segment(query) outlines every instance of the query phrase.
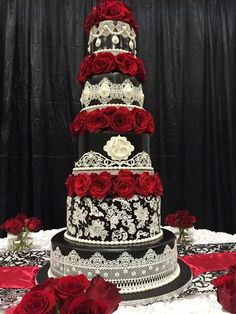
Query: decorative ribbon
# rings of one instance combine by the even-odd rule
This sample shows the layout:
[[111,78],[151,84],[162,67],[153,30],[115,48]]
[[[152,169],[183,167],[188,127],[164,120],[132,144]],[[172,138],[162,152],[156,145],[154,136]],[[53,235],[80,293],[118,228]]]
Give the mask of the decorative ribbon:
[[36,274],[40,267],[36,266],[12,266],[8,267],[0,267],[0,288],[4,288],[5,289],[9,288],[20,289],[28,289],[32,288],[35,284],[35,278]]
[[194,278],[195,277],[203,273],[208,272],[224,270],[228,270],[230,266],[236,264],[236,252],[224,252],[220,253],[211,253],[207,254],[191,255],[178,257],[187,264],[191,269],[193,273]]

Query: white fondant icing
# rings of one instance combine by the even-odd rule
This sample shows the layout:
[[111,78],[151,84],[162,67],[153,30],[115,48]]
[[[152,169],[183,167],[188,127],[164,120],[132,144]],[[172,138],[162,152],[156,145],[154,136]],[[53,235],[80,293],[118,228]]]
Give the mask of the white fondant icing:
[[120,84],[116,83],[112,83],[109,79],[105,77],[97,84],[91,84],[88,80],[85,84],[80,100],[83,106],[87,107],[92,100],[97,100],[104,104],[108,103],[114,99],[119,99],[125,103],[125,105],[129,105],[134,102],[136,102],[142,106],[144,102],[144,95],[141,83],[138,87],[133,85],[132,81],[129,79],[124,80],[124,82]]
[[121,161],[122,160],[127,160],[128,158],[134,150],[134,146],[128,141],[126,137],[118,135],[118,136],[111,137],[111,138],[106,144],[103,148],[106,153],[107,151],[108,156],[113,160]]

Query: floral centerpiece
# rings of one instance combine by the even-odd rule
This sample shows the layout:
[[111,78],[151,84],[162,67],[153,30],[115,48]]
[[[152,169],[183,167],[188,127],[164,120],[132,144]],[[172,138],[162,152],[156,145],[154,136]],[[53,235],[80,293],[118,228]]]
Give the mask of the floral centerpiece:
[[25,294],[20,303],[14,308],[10,308],[6,313],[19,314],[31,314],[35,313],[40,314],[75,314],[79,313],[104,314],[110,314],[116,311],[121,301],[121,296],[119,293],[119,289],[113,284],[105,281],[102,277],[98,276],[94,277],[91,281],[87,279],[85,275],[81,274],[76,276],[67,276],[59,278],[50,278],[43,283],[35,286],[29,292]]
[[4,223],[0,225],[0,229],[5,230],[8,234],[8,248],[13,251],[27,250],[31,248],[33,241],[31,237],[28,235],[32,232],[35,232],[39,230],[41,226],[41,222],[38,218],[34,217],[28,217],[24,214],[17,214],[16,217],[8,219]]
[[233,265],[230,269],[228,274],[220,276],[213,280],[212,283],[217,290],[217,301],[223,306],[224,310],[225,310],[231,313],[236,313],[236,265]]
[[190,243],[191,241],[190,237],[189,236],[189,228],[193,227],[196,222],[197,222],[197,218],[193,215],[190,214],[188,210],[177,210],[176,212],[168,215],[165,219],[165,224],[179,229],[177,241],[177,243],[184,245]]

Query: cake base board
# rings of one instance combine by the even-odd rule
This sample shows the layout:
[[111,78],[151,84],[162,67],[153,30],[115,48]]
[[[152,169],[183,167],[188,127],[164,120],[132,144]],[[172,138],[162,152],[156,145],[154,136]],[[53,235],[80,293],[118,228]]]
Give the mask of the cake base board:
[[[141,292],[130,293],[126,294],[122,294],[122,304],[125,305],[135,306],[140,305],[145,305],[178,297],[180,293],[181,293],[191,284],[192,278],[192,274],[191,270],[188,265],[185,264],[182,260],[178,259],[178,263],[180,268],[180,273],[178,277],[170,283],[160,287],[154,289]],[[36,283],[39,284],[43,282],[47,279],[50,278],[49,274],[50,266],[50,262],[49,262],[41,268],[38,272],[36,276]]]

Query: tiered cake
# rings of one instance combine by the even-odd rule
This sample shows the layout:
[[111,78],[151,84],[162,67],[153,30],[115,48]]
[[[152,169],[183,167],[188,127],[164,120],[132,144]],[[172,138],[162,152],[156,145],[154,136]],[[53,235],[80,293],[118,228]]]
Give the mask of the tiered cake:
[[146,303],[173,296],[181,290],[191,278],[191,273],[183,263],[177,261],[177,250],[175,236],[169,231],[160,229],[160,218],[161,198],[163,191],[158,173],[154,173],[150,157],[150,136],[154,131],[154,123],[151,114],[143,108],[144,100],[142,85],[145,78],[145,70],[143,62],[136,56],[136,32],[137,28],[130,10],[125,4],[113,0],[100,1],[86,19],[86,28],[89,33],[88,54],[82,63],[78,77],[79,82],[84,86],[81,98],[82,109],[71,125],[71,132],[79,138],[79,159],[76,163],[72,173],[67,180],[67,230],[56,235],[52,240],[49,275],[54,276],[83,273],[89,278],[99,274],[119,287],[125,301]]

